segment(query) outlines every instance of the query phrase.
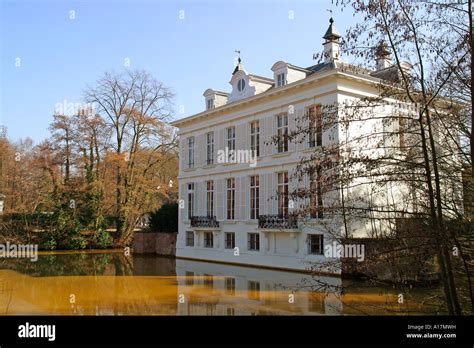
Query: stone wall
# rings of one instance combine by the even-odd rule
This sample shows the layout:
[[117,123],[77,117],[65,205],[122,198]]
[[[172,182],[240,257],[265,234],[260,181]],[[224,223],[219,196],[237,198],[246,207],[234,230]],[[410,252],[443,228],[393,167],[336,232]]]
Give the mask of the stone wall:
[[133,252],[139,254],[152,254],[150,253],[166,256],[175,256],[176,252],[176,241],[177,233],[169,233],[147,232],[134,232]]
[[158,255],[169,256],[175,256],[176,254],[176,247],[177,233],[156,233],[156,252]]

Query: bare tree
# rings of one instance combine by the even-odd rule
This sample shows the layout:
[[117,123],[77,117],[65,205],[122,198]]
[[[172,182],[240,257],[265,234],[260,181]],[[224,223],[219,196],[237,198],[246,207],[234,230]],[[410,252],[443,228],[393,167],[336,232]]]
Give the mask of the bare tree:
[[[146,186],[142,179],[149,177],[160,164],[161,156],[175,147],[175,137],[171,135],[170,129],[165,126],[164,121],[170,117],[170,107],[173,94],[168,88],[145,72],[141,71],[134,71],[123,75],[107,73],[98,81],[96,87],[88,89],[85,93],[86,102],[97,105],[97,110],[104,118],[113,131],[114,139],[111,145],[115,152],[115,161],[116,199],[116,224],[118,235],[118,245],[124,245],[129,243],[137,220],[137,211],[134,207],[142,207],[154,188]],[[137,196],[140,189],[145,189]]]

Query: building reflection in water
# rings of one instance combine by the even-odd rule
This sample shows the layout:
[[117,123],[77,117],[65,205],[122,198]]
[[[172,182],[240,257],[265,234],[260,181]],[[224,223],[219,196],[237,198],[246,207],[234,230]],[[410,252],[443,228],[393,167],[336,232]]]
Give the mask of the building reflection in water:
[[[4,260],[0,262],[0,314],[55,314],[78,315],[273,315],[298,314],[302,315],[341,314],[342,306],[337,295],[314,292],[306,285],[314,282],[310,275],[297,273],[187,260],[158,257],[154,255],[134,255],[128,258],[119,252],[89,253],[69,253],[41,255],[35,264],[22,259]],[[318,277],[320,281],[337,286],[342,285],[339,277]],[[70,302],[71,293],[76,301]]]
[[[312,279],[311,275],[294,272],[288,272],[220,264],[190,260],[176,259],[176,272],[178,287],[178,294],[183,295],[185,299],[183,303],[178,303],[177,315],[283,315],[288,314],[315,315],[342,314],[342,305],[338,295],[333,293],[323,293],[312,291],[309,287],[302,285],[311,283]],[[341,279],[336,277],[319,277],[319,280],[332,286],[341,286]]]

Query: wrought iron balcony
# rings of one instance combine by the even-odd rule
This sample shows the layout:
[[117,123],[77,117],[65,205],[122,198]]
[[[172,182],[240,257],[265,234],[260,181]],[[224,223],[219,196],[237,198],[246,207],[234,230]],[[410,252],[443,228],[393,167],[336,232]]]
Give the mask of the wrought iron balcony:
[[217,221],[215,216],[191,216],[190,223],[191,221],[191,227],[213,228],[218,228],[219,226],[219,221]]
[[292,215],[287,216],[277,215],[260,215],[258,221],[258,227],[262,229],[298,229],[297,217]]

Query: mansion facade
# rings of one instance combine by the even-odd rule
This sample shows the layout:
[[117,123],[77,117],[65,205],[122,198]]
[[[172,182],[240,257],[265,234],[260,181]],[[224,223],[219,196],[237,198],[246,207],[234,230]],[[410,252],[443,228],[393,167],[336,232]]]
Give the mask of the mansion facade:
[[[315,209],[309,220],[299,221],[290,214],[294,202],[289,199],[289,193],[298,185],[292,178],[301,159],[319,147],[338,142],[341,135],[339,128],[325,129],[321,128],[321,106],[378,94],[377,86],[384,72],[392,68],[387,52],[376,57],[377,69],[372,71],[341,69],[345,65],[340,56],[340,37],[332,19],[324,37],[324,62],[304,68],[282,61],[276,62],[272,67],[273,77],[269,78],[251,74],[244,69],[240,57],[230,81],[233,90],[229,93],[207,89],[204,93],[206,111],[172,122],[173,126],[179,128],[180,146],[179,191],[180,202],[179,227],[176,250],[176,257],[290,270],[308,270],[312,264],[328,261],[323,248],[333,242],[327,230],[327,223],[331,223],[332,232],[342,228],[323,211],[330,200],[338,199],[337,195],[324,196],[319,179],[305,181],[304,185],[313,185],[314,193],[309,202]],[[315,121],[315,132],[302,141],[297,142],[286,136],[297,128],[297,119],[309,114]]]

